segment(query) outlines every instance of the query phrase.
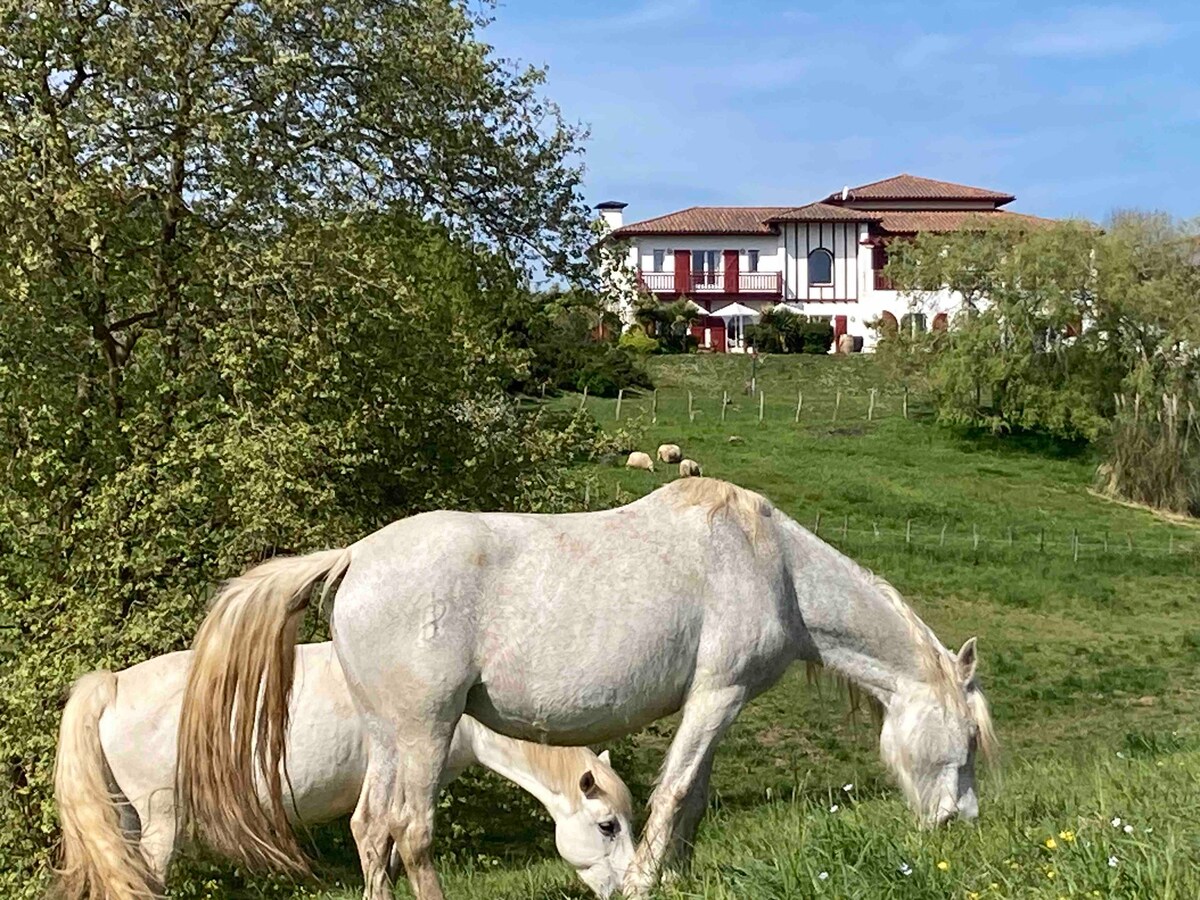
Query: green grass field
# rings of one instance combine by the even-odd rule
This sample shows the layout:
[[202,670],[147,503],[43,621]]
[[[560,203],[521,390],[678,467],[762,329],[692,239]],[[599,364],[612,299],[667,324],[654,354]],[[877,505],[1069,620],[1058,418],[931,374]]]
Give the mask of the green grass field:
[[[640,450],[675,441],[710,474],[762,492],[790,515],[827,539],[895,583],[948,646],[979,635],[982,677],[1005,749],[1002,768],[983,776],[981,825],[921,833],[881,769],[870,717],[851,717],[835,692],[810,686],[796,670],[744,712],[718,754],[711,813],[701,827],[693,873],[661,890],[664,898],[1200,897],[1200,670],[1200,529],[1098,499],[1088,491],[1097,459],[1089,448],[1036,439],[966,434],[935,425],[925,398],[909,397],[907,420],[899,386],[880,383],[870,358],[766,358],[754,373],[765,402],[744,392],[752,373],[747,358],[693,356],[655,360],[657,424],[650,395],[624,398],[618,423],[614,400],[586,402],[606,427],[628,429]],[[553,855],[549,826],[509,815],[484,841],[456,838],[456,818],[482,815],[449,802],[439,827],[453,853],[441,864],[449,897],[547,898],[587,896]],[[588,468],[587,503],[596,509],[640,496],[675,476],[672,471],[629,471],[612,462]],[[614,747],[614,761],[642,800],[673,731],[670,720]],[[357,875],[350,864],[338,869],[346,887],[315,892],[328,900],[357,897]],[[876,389],[873,421],[866,421],[872,387]],[[794,422],[799,391],[805,394],[800,422]],[[721,422],[722,392],[732,399]],[[498,797],[513,793],[488,783]]]

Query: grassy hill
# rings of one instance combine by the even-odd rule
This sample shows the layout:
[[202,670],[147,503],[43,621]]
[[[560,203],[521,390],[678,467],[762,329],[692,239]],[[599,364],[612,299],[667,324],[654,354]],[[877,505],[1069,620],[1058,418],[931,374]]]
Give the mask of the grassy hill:
[[[652,452],[660,442],[677,442],[707,473],[762,492],[807,527],[826,539],[895,583],[948,646],[979,635],[982,675],[1005,750],[1002,771],[983,775],[981,826],[921,833],[881,770],[870,717],[850,716],[835,691],[806,684],[803,672],[793,672],[745,711],[720,749],[714,776],[713,810],[700,831],[695,871],[662,891],[663,897],[1050,898],[1066,897],[1191,898],[1200,896],[1200,732],[1195,722],[1200,708],[1200,529],[1098,499],[1088,491],[1096,461],[1088,446],[958,432],[935,425],[925,398],[905,396],[901,386],[882,383],[870,358],[766,358],[753,373],[746,358],[695,356],[654,360],[659,394],[626,397],[617,422],[615,401],[586,400],[605,427],[628,430],[631,446]],[[442,866],[450,897],[586,897],[558,862],[531,860],[553,852],[549,828],[538,823],[526,833],[498,830],[495,843],[470,845]],[[610,463],[589,468],[586,500],[593,509],[628,501],[675,477],[672,471],[632,472]],[[643,800],[673,729],[669,720],[613,748],[616,765]],[[442,834],[453,833],[456,807],[443,817]],[[764,395],[761,399],[745,392],[752,376]],[[348,899],[356,890],[323,895]]]

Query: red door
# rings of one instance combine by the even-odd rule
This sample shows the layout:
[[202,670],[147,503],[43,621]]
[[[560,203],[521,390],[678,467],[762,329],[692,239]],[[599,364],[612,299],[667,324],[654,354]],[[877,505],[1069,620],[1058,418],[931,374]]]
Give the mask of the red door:
[[739,256],[737,250],[723,250],[723,257],[724,279],[723,289],[725,293],[732,294],[737,293],[739,288]]
[[690,263],[691,255],[689,250],[674,250],[674,289],[677,294],[687,294],[691,293],[690,276]]
[[838,339],[843,335],[847,333],[847,315],[838,315],[834,317],[834,348],[836,352]]
[[714,352],[725,353],[727,349],[726,342],[726,333],[725,320],[717,317],[709,317],[705,325],[710,329],[711,348]]

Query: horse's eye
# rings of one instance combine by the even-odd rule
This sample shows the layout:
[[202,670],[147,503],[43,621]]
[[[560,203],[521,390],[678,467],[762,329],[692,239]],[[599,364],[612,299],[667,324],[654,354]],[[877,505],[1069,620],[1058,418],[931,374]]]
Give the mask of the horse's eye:
[[604,836],[611,838],[616,836],[620,831],[620,823],[615,820],[610,820],[599,823],[598,827]]

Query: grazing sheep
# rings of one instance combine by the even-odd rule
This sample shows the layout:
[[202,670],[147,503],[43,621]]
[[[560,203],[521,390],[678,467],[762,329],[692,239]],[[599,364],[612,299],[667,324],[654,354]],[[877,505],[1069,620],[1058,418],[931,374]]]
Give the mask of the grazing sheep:
[[690,459],[683,459],[679,465],[679,477],[701,477],[703,473],[699,463]]
[[657,459],[665,463],[677,463],[683,458],[681,449],[678,445],[672,444],[663,444],[658,447],[657,454]]
[[636,451],[630,454],[626,462],[626,467],[650,471],[654,471],[654,467],[652,459],[646,452]]

